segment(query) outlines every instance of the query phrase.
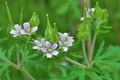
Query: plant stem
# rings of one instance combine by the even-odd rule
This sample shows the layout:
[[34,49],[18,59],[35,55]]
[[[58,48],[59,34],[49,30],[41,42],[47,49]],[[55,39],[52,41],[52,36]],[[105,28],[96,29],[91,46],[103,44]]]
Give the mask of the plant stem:
[[27,75],[30,79],[31,80],[36,80],[23,68],[20,70]]
[[23,64],[27,54],[27,46],[25,46],[25,50],[22,58],[21,65]]
[[82,47],[85,60],[88,65],[89,65],[89,63],[86,52],[85,47],[85,40],[82,40]]
[[82,68],[86,68],[86,66],[75,61],[67,57],[65,57],[66,60],[72,63],[77,65]]
[[6,59],[2,57],[0,57],[0,59],[8,63],[13,67],[17,69],[19,69],[19,66]]
[[91,50],[90,56],[89,57],[89,61],[92,62],[93,55],[94,51],[95,41],[96,43],[97,34],[95,33],[93,37],[92,45]]

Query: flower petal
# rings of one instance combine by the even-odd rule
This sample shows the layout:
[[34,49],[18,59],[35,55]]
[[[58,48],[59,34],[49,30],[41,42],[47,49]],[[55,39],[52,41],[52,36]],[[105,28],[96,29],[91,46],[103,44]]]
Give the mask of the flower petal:
[[41,43],[37,40],[36,40],[33,42],[37,45],[39,45]]
[[52,49],[56,49],[58,46],[55,42],[51,47]]
[[63,47],[63,51],[68,51],[68,48],[67,47]]
[[27,33],[23,30],[21,30],[21,34],[29,34]]
[[20,35],[16,34],[14,35],[12,36],[15,37],[19,36]]
[[17,24],[16,23],[15,28],[17,31],[18,32],[22,31],[21,30],[21,26]]
[[41,39],[41,44],[44,45],[45,43],[45,39],[43,39],[45,38]]
[[52,54],[48,53],[47,52],[47,56],[46,54],[47,58],[51,58],[52,56]]
[[38,28],[37,25],[35,28],[34,26],[31,30],[31,33],[35,32]]
[[42,48],[40,49],[44,52],[47,52],[47,48]]
[[57,42],[60,44],[58,45],[63,45],[61,41]]
[[50,42],[48,41],[46,41],[45,46],[48,48],[52,47],[51,46]]
[[23,24],[23,26],[26,31],[30,31],[30,24],[27,22]]
[[36,46],[34,46],[33,49],[36,49],[41,50],[40,47]]
[[13,34],[18,34],[16,30],[11,30],[10,33]]
[[59,53],[58,51],[52,51],[51,54],[56,55],[60,54]]

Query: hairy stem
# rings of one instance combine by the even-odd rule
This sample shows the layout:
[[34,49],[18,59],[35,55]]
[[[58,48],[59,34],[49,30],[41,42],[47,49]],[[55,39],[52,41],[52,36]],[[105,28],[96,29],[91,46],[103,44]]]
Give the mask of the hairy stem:
[[0,57],[0,59],[6,62],[12,66],[13,67],[17,69],[19,69],[19,66],[6,59],[2,57]]
[[86,68],[86,66],[75,61],[67,57],[65,57],[66,60],[72,63],[77,65],[82,68]]
[[96,32],[93,37],[92,45],[91,50],[90,56],[89,57],[89,61],[92,62],[94,50],[96,40],[97,36]]
[[21,65],[23,64],[27,54],[27,46],[25,46],[25,50],[22,58]]
[[89,65],[89,63],[86,52],[85,45],[85,40],[82,40],[82,47],[85,60],[88,65]]
[[31,80],[36,80],[23,68],[22,67],[21,71],[26,74],[29,78]]

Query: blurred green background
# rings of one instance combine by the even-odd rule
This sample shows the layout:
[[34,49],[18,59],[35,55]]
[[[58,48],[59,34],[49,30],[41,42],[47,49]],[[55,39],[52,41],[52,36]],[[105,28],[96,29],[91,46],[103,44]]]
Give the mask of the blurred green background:
[[[2,32],[0,32],[0,38],[8,37],[9,36],[9,32],[7,32],[9,28],[9,23],[7,14],[5,4],[5,2],[8,2],[8,4],[11,14],[12,18],[14,23],[17,24],[19,23],[19,18],[21,6],[22,7],[24,8],[23,13],[24,11],[24,15],[23,22],[28,22],[30,19],[33,13],[36,12],[39,16],[40,22],[39,29],[37,32],[42,34],[43,36],[46,26],[46,14],[49,14],[49,17],[52,27],[54,22],[55,24],[56,22],[58,29],[58,31],[61,32],[70,32],[70,34],[76,38],[77,29],[77,25],[80,23],[80,19],[83,15],[83,0],[0,0],[0,27],[4,27],[3,28]],[[104,9],[105,7],[108,11],[109,15],[109,20],[108,25],[114,26],[113,27],[110,33],[102,34],[101,33],[97,39],[96,48],[96,49],[98,48],[100,43],[104,40],[106,43],[105,47],[106,46],[113,45],[120,45],[120,0],[85,0],[88,1],[88,4],[91,8],[94,7],[96,2],[99,2],[100,7]],[[11,47],[11,45],[15,42],[12,42],[12,38],[9,39],[11,39],[9,42],[7,41],[0,43],[0,47],[4,48],[2,49],[7,49]],[[120,70],[113,70],[113,72],[111,72],[113,79],[114,80],[120,80],[119,71]],[[45,77],[46,72],[42,71],[39,71],[41,72],[35,73],[38,75],[33,74],[34,77],[36,77],[36,79],[40,76]],[[13,77],[15,74],[14,72]],[[16,78],[15,80],[17,80]]]

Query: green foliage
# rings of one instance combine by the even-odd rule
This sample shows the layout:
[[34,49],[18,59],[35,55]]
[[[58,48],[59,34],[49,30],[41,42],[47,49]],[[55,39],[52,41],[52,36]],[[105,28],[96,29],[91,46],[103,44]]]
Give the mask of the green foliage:
[[37,14],[35,13],[37,12],[34,12],[29,22],[31,23],[29,24],[33,27],[38,26],[40,23],[40,21]]
[[104,43],[105,42],[102,42],[100,48],[98,50],[96,55],[94,59],[95,61],[95,63],[100,65],[100,64],[102,65],[98,67],[103,67],[102,64],[105,64],[113,67],[118,66],[120,66],[120,62],[119,64],[120,58],[120,47],[116,46],[118,47],[109,46],[109,47],[106,52],[105,52],[102,54]]
[[[1,66],[0,71],[0,78],[2,78],[3,73],[4,74],[8,80],[12,80],[10,78],[10,73],[9,75],[10,69],[9,71],[10,64],[5,62],[0,62],[0,68]],[[11,58],[13,53],[14,47],[11,47],[8,51],[4,50],[3,51],[1,47],[0,50],[0,58],[4,59],[2,60],[7,60],[11,61]],[[7,54],[5,53],[8,52]],[[1,79],[1,80],[2,80],[3,79]]]

